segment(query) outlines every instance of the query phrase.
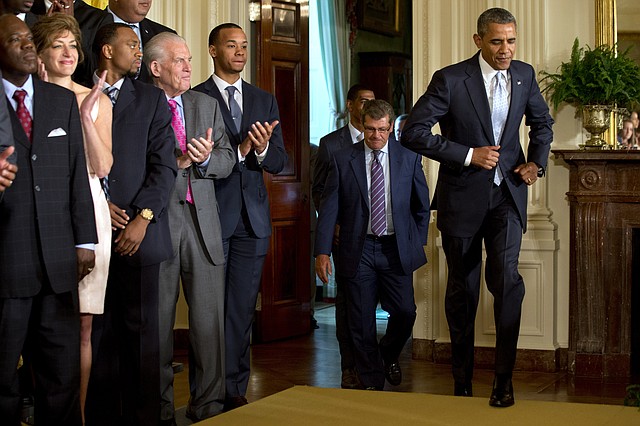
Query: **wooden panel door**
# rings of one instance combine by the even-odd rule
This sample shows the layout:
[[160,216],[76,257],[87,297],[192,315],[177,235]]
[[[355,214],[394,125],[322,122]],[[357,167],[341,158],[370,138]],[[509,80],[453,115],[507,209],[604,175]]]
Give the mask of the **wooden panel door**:
[[289,159],[287,166],[279,175],[264,174],[269,193],[273,226],[270,250],[265,261],[253,341],[262,342],[296,336],[310,331],[310,277],[309,268],[310,250],[309,139],[308,36],[308,0],[291,1],[261,0],[261,21],[257,23],[257,85],[275,95],[279,107],[284,143]]

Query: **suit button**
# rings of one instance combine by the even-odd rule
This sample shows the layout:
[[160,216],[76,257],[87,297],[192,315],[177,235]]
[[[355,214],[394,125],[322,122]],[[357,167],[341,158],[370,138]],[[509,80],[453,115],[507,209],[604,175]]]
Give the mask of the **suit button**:
[[180,205],[184,205],[185,203],[185,201],[184,200],[180,200],[179,203]]
[[37,159],[37,155],[35,154],[33,154],[31,158],[33,160],[31,161],[36,161]]
[[40,189],[39,185],[37,185],[34,187],[35,191],[39,192],[40,190]]

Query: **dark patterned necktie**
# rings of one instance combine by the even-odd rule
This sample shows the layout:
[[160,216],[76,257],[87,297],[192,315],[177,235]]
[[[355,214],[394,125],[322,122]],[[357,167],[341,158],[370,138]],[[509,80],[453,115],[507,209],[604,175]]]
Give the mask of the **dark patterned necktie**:
[[32,118],[25,104],[24,100],[27,94],[27,92],[23,90],[16,90],[14,93],[13,98],[17,103],[17,107],[16,112],[19,120],[29,141],[32,141]]
[[229,86],[224,89],[228,92],[229,98],[229,109],[238,133],[240,133],[241,124],[242,118],[242,112],[237,102],[234,97],[235,91],[237,90],[235,86]]
[[372,150],[374,158],[371,163],[371,187],[370,191],[371,203],[371,229],[373,234],[377,236],[383,235],[386,231],[387,227],[386,222],[385,193],[384,175],[382,166],[379,160],[380,150]]

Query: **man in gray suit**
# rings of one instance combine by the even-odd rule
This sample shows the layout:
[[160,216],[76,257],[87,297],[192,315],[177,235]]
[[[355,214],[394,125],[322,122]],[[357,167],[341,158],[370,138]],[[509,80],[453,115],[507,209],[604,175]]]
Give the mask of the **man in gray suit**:
[[155,36],[146,44],[143,58],[155,85],[164,91],[173,115],[172,124],[176,137],[175,149],[179,171],[169,204],[169,220],[174,256],[161,264],[159,315],[160,319],[161,393],[161,424],[175,424],[173,397],[173,329],[180,279],[183,285],[185,297],[189,306],[190,348],[189,369],[190,397],[186,415],[195,422],[216,415],[222,411],[225,396],[224,363],[224,255],[213,179],[225,178],[231,173],[235,160],[217,101],[207,95],[189,90],[191,73],[191,55],[185,40],[172,33],[165,32]]

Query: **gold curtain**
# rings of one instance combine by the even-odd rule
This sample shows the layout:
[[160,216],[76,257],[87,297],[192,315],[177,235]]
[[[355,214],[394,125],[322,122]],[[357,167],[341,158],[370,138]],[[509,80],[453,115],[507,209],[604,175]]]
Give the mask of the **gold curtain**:
[[106,8],[106,7],[108,4],[108,0],[85,0],[86,2],[87,3],[95,7],[102,9]]

